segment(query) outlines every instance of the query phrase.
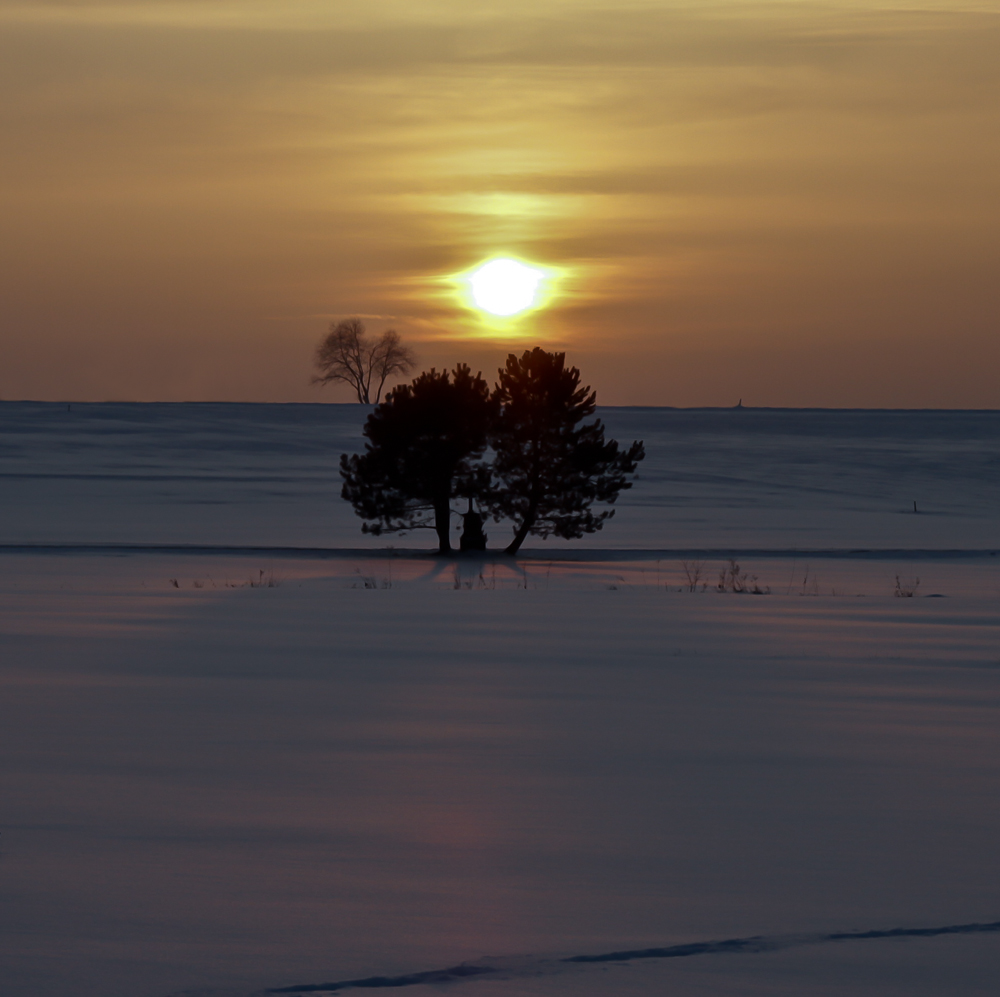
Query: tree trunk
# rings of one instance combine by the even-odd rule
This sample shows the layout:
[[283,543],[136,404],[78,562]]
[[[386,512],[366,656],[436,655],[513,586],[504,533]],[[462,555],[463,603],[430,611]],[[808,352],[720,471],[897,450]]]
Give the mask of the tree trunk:
[[537,518],[537,511],[534,507],[530,507],[523,522],[516,532],[514,538],[504,552],[512,556],[516,556],[517,552],[529,533]]
[[529,504],[523,522],[517,530],[512,541],[503,553],[515,556],[537,519],[540,497],[538,480],[539,476],[537,470],[531,476],[532,483],[529,498]]
[[434,502],[435,522],[435,529],[438,537],[440,554],[450,553],[452,549],[450,542],[450,519],[451,515],[450,502],[448,497]]

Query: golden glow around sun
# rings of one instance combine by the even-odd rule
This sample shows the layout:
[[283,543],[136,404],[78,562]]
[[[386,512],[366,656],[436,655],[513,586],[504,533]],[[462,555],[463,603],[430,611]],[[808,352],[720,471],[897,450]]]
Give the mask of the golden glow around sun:
[[508,258],[498,258],[482,265],[472,273],[468,280],[476,307],[492,315],[502,317],[513,316],[536,305],[540,286],[546,275],[543,271]]

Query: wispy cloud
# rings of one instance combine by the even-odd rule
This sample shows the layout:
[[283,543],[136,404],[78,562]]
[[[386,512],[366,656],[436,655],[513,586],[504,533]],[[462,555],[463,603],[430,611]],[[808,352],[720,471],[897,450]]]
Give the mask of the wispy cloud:
[[[1000,253],[999,16],[991,4],[736,3],[714,5],[521,3],[519,17],[496,17],[495,4],[158,3],[0,3],[0,123],[9,139],[0,153],[1,203],[13,241],[4,277],[4,328],[20,330],[0,392],[44,394],[52,377],[33,361],[84,323],[100,348],[142,354],[143,343],[166,335],[142,319],[153,309],[213,365],[241,327],[273,344],[274,397],[302,397],[317,314],[389,314],[411,337],[475,340],[482,330],[443,279],[495,251],[515,252],[561,268],[564,275],[556,305],[523,326],[545,341],[568,344],[584,359],[617,325],[620,358],[603,364],[606,390],[617,400],[710,402],[725,370],[754,379],[769,402],[793,401],[781,382],[829,391],[816,403],[874,403],[867,381],[851,377],[849,355],[885,356],[902,339],[929,358],[943,335],[965,337],[952,365],[967,372],[969,404],[994,397],[981,376],[1000,309],[990,272]],[[925,403],[926,380],[886,379],[885,404]],[[651,373],[643,386],[625,372],[637,350]],[[680,357],[702,357],[678,375]],[[274,329],[271,316],[301,316]]]

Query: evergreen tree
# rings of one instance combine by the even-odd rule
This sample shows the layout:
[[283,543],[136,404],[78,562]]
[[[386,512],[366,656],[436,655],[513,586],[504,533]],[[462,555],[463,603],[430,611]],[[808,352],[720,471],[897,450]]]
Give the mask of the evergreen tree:
[[615,510],[591,511],[592,502],[614,503],[622,490],[632,487],[628,479],[644,456],[643,444],[635,441],[628,450],[621,451],[616,440],[605,441],[602,421],[585,422],[596,410],[596,393],[580,385],[580,370],[565,366],[565,355],[536,348],[519,357],[509,355],[493,396],[501,407],[489,439],[496,456],[493,465],[494,484],[489,494],[489,507],[495,518],[506,517],[515,521],[515,536],[505,552],[515,554],[529,534],[575,539],[600,529]]
[[363,432],[368,441],[363,454],[342,455],[340,465],[343,482],[342,497],[352,503],[357,514],[365,520],[361,530],[374,535],[426,527],[436,529],[441,554],[450,551],[451,500],[455,497],[477,495],[489,482],[489,469],[478,460],[487,446],[488,431],[498,406],[481,374],[473,376],[467,364],[457,366],[452,374],[432,370],[419,375],[411,384],[396,387],[368,417]]

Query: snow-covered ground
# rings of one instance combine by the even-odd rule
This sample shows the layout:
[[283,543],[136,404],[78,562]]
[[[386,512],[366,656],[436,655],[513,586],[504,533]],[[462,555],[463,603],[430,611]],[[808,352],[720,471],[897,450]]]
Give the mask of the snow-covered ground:
[[[0,952],[5,997],[154,997],[251,993],[446,969],[466,962],[483,972],[458,979],[414,977],[406,993],[468,993],[493,997],[633,995],[994,995],[1000,970],[1000,603],[999,414],[605,411],[613,436],[646,439],[649,457],[618,518],[587,545],[542,545],[517,565],[495,557],[447,562],[408,551],[286,550],[260,548],[363,548],[367,542],[337,497],[336,456],[358,443],[359,408],[341,406],[52,406],[0,404],[2,531],[0,555]],[[715,591],[730,551],[767,596]],[[565,963],[566,958],[659,948],[644,958]],[[683,562],[702,575],[691,593]],[[700,943],[749,938],[725,949]],[[896,927],[932,933],[884,936]]]
[[[600,410],[611,436],[627,443],[643,438],[648,452],[634,488],[621,496],[615,517],[603,531],[570,544],[549,540],[545,549],[625,549],[1000,548],[1000,412],[853,412],[773,410],[687,410],[618,408]],[[361,449],[365,409],[358,405],[88,404],[60,405],[0,402],[0,543],[168,543],[350,548],[432,547],[431,531],[400,537],[366,538],[350,507],[340,500],[339,455]],[[511,537],[510,524],[490,524],[491,544],[503,547]]]

